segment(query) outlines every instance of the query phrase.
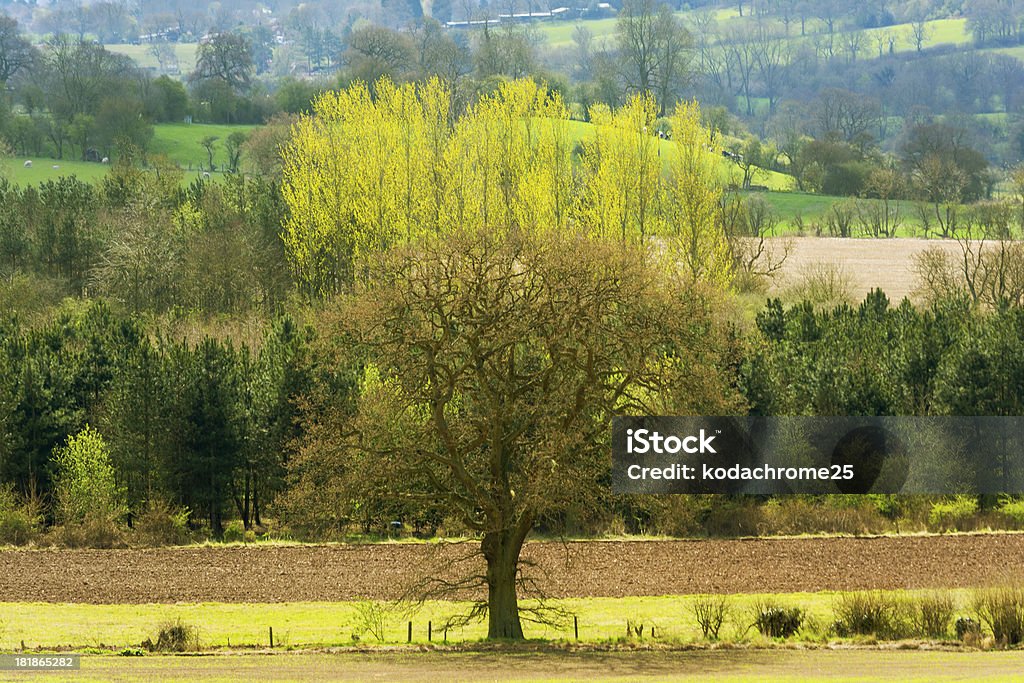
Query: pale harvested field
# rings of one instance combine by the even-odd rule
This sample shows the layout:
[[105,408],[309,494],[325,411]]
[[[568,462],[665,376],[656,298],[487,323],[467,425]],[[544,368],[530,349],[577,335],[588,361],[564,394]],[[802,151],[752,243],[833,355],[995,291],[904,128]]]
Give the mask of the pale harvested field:
[[793,248],[785,264],[782,275],[771,288],[777,293],[783,292],[816,264],[837,264],[849,276],[854,301],[861,299],[875,287],[883,289],[891,301],[897,303],[905,297],[915,298],[913,293],[917,285],[914,269],[914,257],[929,247],[937,246],[954,254],[959,254],[959,247],[954,240],[900,238],[888,239],[849,239],[825,237],[793,237],[789,238],[772,238],[775,242],[790,241]]

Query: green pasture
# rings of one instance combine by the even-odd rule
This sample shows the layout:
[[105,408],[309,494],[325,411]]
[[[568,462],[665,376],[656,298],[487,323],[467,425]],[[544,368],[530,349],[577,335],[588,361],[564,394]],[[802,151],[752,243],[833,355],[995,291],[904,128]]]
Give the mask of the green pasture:
[[[614,38],[617,19],[613,18],[585,19],[574,21],[537,21],[536,27],[548,46],[554,48],[571,47],[574,30],[578,25],[587,28],[595,39]],[[895,37],[894,49],[900,53],[917,49],[912,34],[912,24],[904,23],[881,28],[862,29],[862,58],[877,56],[877,37],[882,35]],[[927,21],[927,33],[924,48],[944,44],[962,45],[971,41],[965,18],[949,18]],[[717,28],[722,31],[741,26],[749,21],[748,17],[740,18],[735,7],[717,10]],[[792,40],[809,40],[814,37],[810,34],[804,38],[799,35],[799,21],[790,24],[790,35]],[[1024,47],[999,48],[998,51],[1020,56]],[[838,53],[843,51],[843,32],[838,32],[835,39],[835,48]],[[685,22],[692,18],[692,12],[684,11],[676,14]],[[808,28],[812,31],[818,31],[817,20],[810,20]],[[887,42],[884,49],[888,50]]]
[[[137,647],[148,638],[155,640],[161,624],[178,619],[197,628],[201,648],[269,647],[269,629],[273,627],[276,646],[286,648],[395,645],[408,642],[408,621],[413,621],[413,644],[428,644],[428,621],[433,627],[431,643],[474,643],[486,637],[486,624],[480,621],[444,632],[443,623],[468,610],[468,602],[430,601],[420,605],[376,603],[384,627],[382,641],[368,631],[358,602],[143,604],[98,605],[39,603],[0,603],[0,651],[12,651],[24,643],[27,648],[116,648]],[[523,623],[528,638],[559,642],[575,641],[572,616],[578,619],[580,641],[589,643],[682,644],[702,642],[702,636],[693,614],[694,596],[558,599],[548,604],[561,612],[561,623],[557,626]],[[839,594],[831,592],[730,596],[731,616],[719,635],[726,642],[759,645],[771,643],[752,628],[754,604],[766,601],[806,611],[804,631],[790,642],[827,643],[827,632]],[[959,613],[967,614],[970,603],[969,591],[957,590],[949,592],[960,605]],[[626,622],[643,626],[644,635],[626,637]],[[913,597],[914,591],[895,591],[897,597]]]
[[[98,163],[51,159],[44,157],[16,157],[14,158],[0,158],[0,177],[5,178],[12,183],[24,186],[40,184],[48,180],[54,180],[60,177],[73,175],[85,181],[94,181],[105,175],[109,167]],[[30,158],[33,163],[31,168],[26,168],[23,162]]]
[[[235,131],[249,132],[257,127],[248,125],[182,124],[158,124],[154,126],[154,134],[148,149],[148,155],[164,155],[181,166],[189,180],[196,173],[200,165],[206,166],[207,160],[206,150],[200,145],[200,141],[207,136],[213,136],[218,138],[215,144],[214,162],[219,169],[228,160],[224,145],[228,136]],[[0,176],[5,177],[12,183],[23,185],[37,184],[64,176],[75,176],[84,181],[98,180],[106,174],[109,166],[97,163],[65,159],[61,160],[31,156],[27,157],[0,158]],[[34,162],[29,169],[23,165],[28,158]],[[191,167],[193,174],[187,173]]]
[[[132,58],[140,68],[146,68],[159,69],[159,61],[151,52],[152,44],[109,44],[104,47],[111,52],[126,55]],[[198,43],[171,43],[178,61],[179,69],[179,74],[184,75],[194,70]]]
[[215,144],[214,163],[219,167],[228,160],[224,145],[230,133],[238,131],[247,133],[258,127],[249,125],[194,124],[174,123],[176,124],[160,124],[154,127],[154,135],[148,149],[148,154],[153,155],[163,154],[186,169],[191,164],[193,168],[206,164],[207,158],[206,151],[199,142],[206,137],[211,136],[219,138]]
[[[754,184],[762,184],[775,191],[785,191],[791,189],[794,183],[792,176],[772,171],[760,171],[754,179]],[[568,122],[569,133],[574,142],[588,138],[594,134],[594,127],[591,123],[573,120]],[[742,172],[729,160],[722,158],[720,162],[720,170],[722,181],[728,183],[738,183],[742,178]],[[670,140],[659,140],[659,154],[661,158],[664,171],[668,172],[676,153],[676,144]]]

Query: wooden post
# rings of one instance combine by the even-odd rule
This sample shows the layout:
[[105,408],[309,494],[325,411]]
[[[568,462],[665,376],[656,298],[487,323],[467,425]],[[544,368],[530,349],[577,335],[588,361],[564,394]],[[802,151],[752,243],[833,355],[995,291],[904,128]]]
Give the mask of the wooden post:
[[654,638],[655,636],[655,628],[653,624],[651,627],[651,637]]
[[412,639],[412,634],[413,622],[410,620],[408,623],[408,642],[411,643]]
[[444,629],[443,634],[445,644],[447,641],[447,629]]
[[428,642],[432,642],[432,621],[428,621]]
[[575,639],[578,640],[579,638],[578,622],[578,618],[575,614],[573,618],[574,626],[574,631]]
[[270,648],[274,648],[273,629],[271,625],[269,628],[269,636]]

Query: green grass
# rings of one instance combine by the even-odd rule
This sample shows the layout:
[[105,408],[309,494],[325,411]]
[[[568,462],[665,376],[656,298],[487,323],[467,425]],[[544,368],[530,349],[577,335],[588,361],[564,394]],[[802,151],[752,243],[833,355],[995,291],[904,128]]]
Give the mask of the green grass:
[[[574,31],[577,26],[583,26],[590,31],[594,39],[611,38],[615,35],[617,20],[616,16],[598,19],[584,19],[573,21],[536,21],[536,27],[538,31],[545,39],[547,46],[554,48],[564,48],[572,45]],[[739,16],[735,7],[716,10],[716,17],[718,22],[727,22]],[[687,23],[692,17],[693,11],[677,11],[675,15]]]
[[[148,44],[135,45],[131,44],[109,44],[104,47],[111,52],[127,55],[133,59],[139,67],[146,68],[159,69],[159,63],[155,56],[150,53],[152,45]],[[173,47],[178,60],[180,76],[186,74],[194,70],[198,43],[173,43]]]
[[[0,603],[0,650],[13,650],[23,641],[28,648],[81,647],[136,647],[147,638],[154,638],[162,622],[178,619],[197,627],[203,648],[267,646],[270,626],[274,629],[276,644],[288,647],[353,646],[355,633],[361,646],[380,644],[370,633],[362,632],[355,602],[303,602],[295,603],[247,604],[211,603],[189,604],[98,605],[38,603]],[[630,642],[689,643],[701,641],[701,634],[692,614],[693,595],[646,597],[560,599],[550,604],[578,617],[581,641],[603,643],[624,639],[627,620],[644,624],[645,632],[643,639],[631,638]],[[767,642],[751,628],[751,609],[756,600],[770,597],[781,604],[805,609],[819,634],[828,629],[837,592],[731,596],[734,618],[722,628],[722,639],[757,644]],[[408,620],[414,621],[413,643],[427,643],[427,623],[434,623],[433,643],[445,640],[440,624],[467,609],[468,603],[432,601],[412,612],[395,608],[388,612],[384,644],[406,643]],[[528,637],[557,641],[574,639],[571,620],[558,627],[523,624]],[[476,642],[486,636],[486,625],[479,622],[448,632],[447,643]],[[951,591],[964,609],[969,601],[965,591]],[[823,636],[813,634],[796,638],[820,640]],[[649,635],[651,625],[656,629],[653,641]],[[913,592],[896,591],[899,596]]]
[[[154,126],[154,134],[148,149],[150,155],[165,154],[171,161],[176,162],[186,171],[186,182],[198,173],[199,166],[207,163],[206,151],[199,143],[204,137],[215,136],[219,138],[215,145],[214,163],[220,168],[227,160],[224,145],[225,140],[234,131],[248,132],[257,127],[245,125],[183,124],[159,124]],[[109,166],[96,163],[76,161],[67,159],[57,160],[44,157],[16,157],[0,159],[0,174],[11,182],[23,186],[37,184],[63,176],[73,175],[84,181],[93,181],[101,178],[109,171]],[[32,168],[24,168],[25,159],[33,160]],[[68,148],[68,154],[75,153]],[[191,167],[193,174],[187,173]]]
[[[760,171],[754,180],[754,184],[762,184],[774,191],[785,191],[791,189],[794,183],[791,176],[771,171]],[[594,127],[592,123],[572,120],[568,122],[569,133],[574,142],[592,136],[594,132]],[[720,162],[720,172],[722,181],[726,183],[739,183],[742,179],[742,172],[730,161],[723,158]],[[667,140],[660,140],[658,144],[664,172],[668,172],[676,152],[676,146],[674,142]]]
[[582,26],[591,32],[594,39],[608,38],[614,36],[616,27],[616,18],[605,18],[601,19],[594,19],[573,21],[546,22],[538,26],[539,33],[545,37],[548,47],[563,48],[571,46],[573,42],[573,34],[577,26]]
[[[537,22],[537,28],[550,48],[565,48],[572,45],[572,37],[576,26],[581,25],[587,28],[595,39],[615,37],[616,18],[605,18],[563,22]],[[972,40],[966,26],[966,18],[948,18],[926,22],[929,33],[924,43],[925,48],[941,44],[964,44]],[[899,52],[915,50],[916,46],[912,37],[910,22],[882,28],[860,30],[864,35],[861,58],[877,56],[876,36],[880,34],[890,34],[896,37],[894,48]],[[735,7],[718,10],[716,17],[719,32],[724,32],[745,26],[749,21],[749,17],[739,18]],[[803,40],[799,35],[799,23],[794,21],[789,28],[793,41]],[[808,26],[808,31],[825,30],[812,20]],[[692,12],[677,12],[682,21],[690,20]],[[843,40],[840,34],[836,39],[836,50],[841,53]],[[1024,52],[1024,48],[1005,48],[1000,50],[1016,55],[1013,51]]]
[[244,125],[195,124],[175,124],[160,124],[154,127],[154,135],[147,150],[150,155],[162,154],[186,168],[191,164],[193,168],[206,164],[207,158],[205,149],[200,145],[200,141],[207,136],[214,136],[218,137],[215,147],[214,162],[218,167],[227,161],[224,144],[228,136],[235,131],[249,132],[258,126]]
[[[7,178],[10,182],[24,186],[38,184],[64,176],[74,175],[83,180],[88,181],[96,180],[105,175],[109,167],[101,164],[85,162],[32,157],[21,158],[0,158],[0,176]],[[31,168],[24,168],[24,160],[28,158],[32,158],[33,164]]]

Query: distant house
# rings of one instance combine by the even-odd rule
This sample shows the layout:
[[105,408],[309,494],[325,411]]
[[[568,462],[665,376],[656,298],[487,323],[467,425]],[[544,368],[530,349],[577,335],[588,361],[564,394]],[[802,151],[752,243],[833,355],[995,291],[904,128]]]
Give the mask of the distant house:
[[496,26],[500,24],[500,19],[493,19],[452,21],[446,22],[445,27],[453,29],[458,29],[477,28],[485,26]]

